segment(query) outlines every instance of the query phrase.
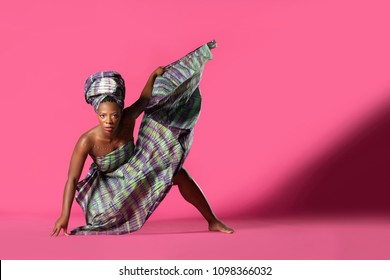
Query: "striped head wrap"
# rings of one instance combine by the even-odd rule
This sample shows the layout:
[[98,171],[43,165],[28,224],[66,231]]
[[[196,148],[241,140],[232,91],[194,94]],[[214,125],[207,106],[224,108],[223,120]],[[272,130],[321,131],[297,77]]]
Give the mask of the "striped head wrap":
[[106,96],[110,96],[115,99],[115,100],[121,109],[122,110],[124,106],[125,92],[125,84],[123,79],[120,74],[114,71],[101,71],[93,74],[87,78],[85,82],[84,89],[85,99],[87,103],[92,105],[96,113],[100,104]]

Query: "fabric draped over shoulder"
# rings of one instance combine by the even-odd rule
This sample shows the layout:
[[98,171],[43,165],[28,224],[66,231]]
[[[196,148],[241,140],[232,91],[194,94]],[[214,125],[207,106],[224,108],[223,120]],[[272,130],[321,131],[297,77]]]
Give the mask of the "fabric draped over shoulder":
[[206,44],[167,66],[163,75],[156,78],[152,92],[152,97],[146,109],[140,127],[136,145],[130,142],[122,146],[105,156],[94,158],[86,178],[77,184],[77,191],[76,200],[83,209],[87,225],[72,229],[71,234],[122,234],[132,232],[140,229],[172,187],[172,178],[182,166],[191,148],[193,137],[193,129],[199,117],[201,106],[201,98],[199,86],[205,63],[213,58],[210,49]]

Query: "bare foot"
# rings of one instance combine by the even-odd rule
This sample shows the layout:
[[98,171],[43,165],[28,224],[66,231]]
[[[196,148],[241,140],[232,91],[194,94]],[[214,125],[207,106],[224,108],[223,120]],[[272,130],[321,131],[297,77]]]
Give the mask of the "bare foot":
[[216,221],[209,223],[209,230],[212,231],[218,231],[223,233],[227,233],[230,234],[234,232],[234,230],[226,225],[221,221],[220,220],[216,220]]

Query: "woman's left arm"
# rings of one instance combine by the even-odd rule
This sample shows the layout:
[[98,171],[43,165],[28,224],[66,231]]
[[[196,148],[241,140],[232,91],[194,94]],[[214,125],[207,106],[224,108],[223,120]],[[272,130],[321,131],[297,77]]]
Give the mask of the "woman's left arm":
[[156,77],[160,76],[164,73],[165,69],[165,68],[160,66],[156,70],[152,72],[147,82],[142,91],[140,96],[136,102],[135,102],[130,106],[124,109],[122,118],[124,119],[133,120],[137,118],[145,109],[149,102],[151,98],[154,81],[155,81]]

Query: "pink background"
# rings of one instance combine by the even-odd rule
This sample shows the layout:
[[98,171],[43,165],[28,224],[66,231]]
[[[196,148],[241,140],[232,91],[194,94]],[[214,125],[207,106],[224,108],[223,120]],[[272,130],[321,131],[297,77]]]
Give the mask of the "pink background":
[[[206,64],[201,86],[204,102],[200,119],[196,127],[193,147],[185,165],[202,188],[217,214],[228,221],[241,221],[249,217],[254,221],[267,218],[295,216],[328,217],[382,217],[390,214],[389,194],[390,134],[390,69],[389,4],[387,0],[269,1],[210,1],[200,0],[193,2],[176,0],[160,1],[15,1],[0,3],[0,41],[2,121],[1,143],[2,147],[0,213],[2,217],[1,233],[13,240],[12,232],[24,230],[23,225],[26,221],[30,230],[38,228],[45,233],[50,231],[55,220],[60,213],[63,189],[73,148],[79,136],[98,122],[93,110],[84,100],[83,85],[86,77],[94,72],[109,69],[119,71],[125,79],[127,88],[126,105],[130,105],[139,95],[150,73],[159,65],[166,65],[212,39],[220,46],[213,51],[214,59]],[[155,221],[167,219],[198,218],[199,214],[183,200],[175,187],[152,216]],[[60,258],[65,255],[35,255],[27,250],[12,254],[10,247],[1,258]],[[82,223],[80,207],[74,203],[70,229]],[[237,257],[268,258],[262,255],[238,253],[243,246],[237,245]],[[338,255],[323,255],[320,250],[308,258],[334,257]],[[369,257],[390,257],[375,249]],[[271,255],[286,258],[305,257],[297,254]],[[88,159],[82,178],[92,162]]]

